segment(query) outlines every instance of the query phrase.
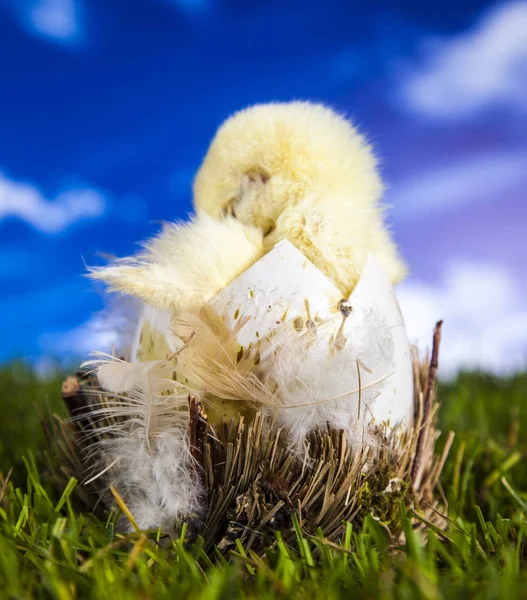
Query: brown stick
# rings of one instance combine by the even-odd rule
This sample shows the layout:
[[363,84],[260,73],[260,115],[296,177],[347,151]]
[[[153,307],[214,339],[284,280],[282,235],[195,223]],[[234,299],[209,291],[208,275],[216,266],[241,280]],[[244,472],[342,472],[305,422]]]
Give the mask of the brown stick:
[[62,383],[61,394],[64,402],[71,418],[70,421],[76,430],[85,431],[96,428],[91,420],[90,415],[93,404],[94,391],[100,389],[95,375],[88,375],[82,371],[78,371],[75,376],[70,376]]
[[412,467],[411,475],[412,477],[412,487],[416,489],[417,478],[419,473],[427,435],[430,415],[435,391],[435,383],[438,366],[439,349],[441,338],[441,330],[443,321],[439,320],[434,328],[432,352],[428,375],[428,379],[423,408],[422,420],[417,444],[416,453]]
[[196,400],[195,396],[189,394],[189,438],[190,452],[192,457],[203,470],[203,462],[204,450],[207,426],[207,417],[200,402]]
[[79,376],[69,376],[62,384],[61,392],[62,398],[67,408],[75,429],[82,430],[92,429],[92,424],[90,421],[88,409],[90,405],[89,399],[85,393]]
[[[192,458],[192,464],[196,477],[199,482],[202,489],[205,490],[205,462],[204,457],[207,432],[208,419],[201,404],[194,395],[189,394],[188,400],[189,406],[189,424],[188,429],[190,453]],[[202,525],[201,520],[194,515],[189,515],[186,521],[188,528],[188,540],[191,541],[196,539]],[[208,500],[206,494],[204,500]]]

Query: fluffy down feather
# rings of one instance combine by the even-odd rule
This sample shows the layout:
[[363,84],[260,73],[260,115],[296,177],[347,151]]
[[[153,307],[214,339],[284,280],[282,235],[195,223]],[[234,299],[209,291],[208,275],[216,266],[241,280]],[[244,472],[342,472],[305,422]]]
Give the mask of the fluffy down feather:
[[[349,337],[343,349],[338,336],[341,320],[332,318],[312,328],[297,332],[290,321],[283,323],[265,345],[249,348],[237,359],[235,334],[219,327],[211,320],[187,315],[175,321],[176,333],[187,337],[190,330],[195,334],[185,351],[177,357],[177,370],[188,377],[192,393],[200,396],[213,422],[218,411],[217,401],[222,398],[232,410],[232,414],[227,414],[227,420],[239,412],[250,417],[250,411],[255,408],[273,413],[279,426],[284,427],[295,445],[301,447],[307,434],[318,427],[323,428],[328,424],[345,431],[350,443],[360,445],[362,441],[376,445],[371,433],[381,424],[372,418],[372,409],[379,393],[383,389],[385,380],[394,371],[394,345],[386,323],[378,314],[369,313],[360,326],[348,332]],[[335,349],[328,354],[328,343]]]
[[152,306],[173,312],[180,312],[200,306],[261,257],[264,251],[261,231],[254,227],[247,226],[232,218],[227,218],[219,222],[206,215],[200,215],[190,221],[165,225],[161,233],[143,245],[144,250],[134,257],[119,259],[104,268],[91,268],[90,275],[93,279],[105,282],[111,290],[133,296]]
[[[125,501],[140,529],[156,529],[161,526],[164,531],[172,532],[183,517],[199,517],[202,511],[202,491],[200,484],[191,467],[191,458],[188,451],[188,438],[181,432],[168,431],[157,437],[153,449],[149,449],[143,444],[138,442],[133,434],[115,436],[99,446],[99,455],[103,464],[111,465],[109,481],[115,486]],[[130,523],[123,523],[123,528],[131,530]]]
[[100,382],[107,391],[107,395],[98,408],[92,408],[89,413],[91,418],[105,420],[110,425],[97,427],[99,431],[111,434],[91,446],[90,453],[97,458],[97,472],[88,476],[91,480],[103,475],[108,483],[116,486],[140,527],[146,529],[161,526],[166,531],[170,531],[183,516],[199,516],[202,490],[192,465],[187,434],[188,427],[187,390],[172,379],[174,368],[169,361],[155,361],[144,363],[130,363],[108,356],[101,356],[96,360],[84,364],[95,369]]
[[[372,410],[377,397],[394,369],[394,345],[387,325],[380,315],[368,313],[359,327],[347,332],[349,338],[343,347],[338,334],[342,321],[335,317],[298,333],[290,322],[283,323],[263,346],[252,346],[237,356],[236,332],[230,332],[205,316],[185,315],[174,321],[175,334],[188,339],[190,332],[194,334],[187,347],[176,359],[178,373],[184,374],[191,391],[203,401],[211,421],[216,422],[218,411],[223,410],[227,421],[239,412],[250,418],[255,408],[273,413],[279,426],[284,427],[295,445],[301,447],[306,435],[317,427],[324,428],[328,423],[345,431],[350,442],[358,445],[362,442],[376,446],[371,433],[382,424],[373,419]],[[221,399],[225,403],[219,409],[217,401]],[[328,343],[334,348],[328,354]]]
[[376,160],[365,140],[348,121],[327,107],[307,102],[295,102],[258,105],[239,112],[225,122],[216,134],[194,182],[194,203],[198,214],[208,214],[217,219],[233,214],[240,222],[260,228],[265,237],[264,244],[267,251],[282,239],[287,239],[303,252],[347,297],[357,281],[369,252],[375,254],[392,282],[398,282],[405,274],[405,268],[383,222],[383,209],[379,202],[383,187],[376,168]]
[[[271,375],[277,400],[278,424],[284,427],[295,445],[301,446],[310,431],[330,425],[345,432],[350,443],[360,448],[363,443],[374,446],[378,445],[373,435],[378,425],[372,417],[372,408],[388,374],[394,371],[394,348],[385,324],[373,316],[360,327],[355,329],[346,344],[346,350],[339,349],[338,339],[335,345],[335,352],[327,353],[327,340],[331,332],[338,331],[338,322],[331,320],[317,327],[318,331],[307,331],[280,342],[275,351],[271,354],[265,367],[267,372]],[[380,379],[377,373],[386,373],[385,377]]]

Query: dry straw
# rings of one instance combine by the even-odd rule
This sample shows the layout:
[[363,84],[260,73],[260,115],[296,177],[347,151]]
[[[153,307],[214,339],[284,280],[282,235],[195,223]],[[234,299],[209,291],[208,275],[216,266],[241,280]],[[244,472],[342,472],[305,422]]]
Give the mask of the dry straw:
[[[347,521],[358,527],[368,514],[377,519],[397,543],[402,535],[400,524],[400,502],[413,511],[415,528],[421,530],[431,523],[442,528],[447,503],[438,480],[453,439],[453,433],[448,434],[441,456],[433,452],[438,435],[437,422],[438,403],[435,392],[441,327],[440,321],[435,327],[431,359],[424,362],[414,357],[414,425],[409,432],[385,434],[381,429],[375,433],[382,442],[375,450],[366,445],[352,449],[343,431],[329,427],[313,431],[307,437],[303,448],[292,449],[286,432],[276,426],[270,414],[259,411],[249,418],[241,416],[236,420],[214,426],[208,422],[203,406],[194,396],[189,396],[188,440],[198,486],[201,490],[203,511],[185,518],[192,538],[200,534],[209,550],[216,546],[224,552],[234,548],[238,538],[247,547],[259,553],[276,542],[275,530],[279,530],[286,542],[295,536],[293,514],[297,517],[303,532],[309,535],[321,530],[328,541],[339,541]],[[122,416],[100,418],[99,407],[113,399],[98,392],[96,375],[79,372],[76,377],[70,377],[63,384],[62,395],[72,416],[83,416],[68,422],[57,418],[48,433],[61,468],[53,468],[58,479],[74,476],[86,482],[79,487],[78,498],[85,508],[107,511],[119,497],[119,484],[110,492],[113,465],[93,480],[100,461],[91,448],[104,449],[104,444],[93,445],[93,440],[105,442]]]

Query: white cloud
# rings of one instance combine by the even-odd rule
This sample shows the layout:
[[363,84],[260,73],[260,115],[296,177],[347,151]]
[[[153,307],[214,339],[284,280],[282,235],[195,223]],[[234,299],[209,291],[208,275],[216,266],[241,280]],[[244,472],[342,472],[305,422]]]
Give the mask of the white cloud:
[[77,327],[69,331],[49,332],[42,335],[39,342],[45,357],[67,357],[71,359],[85,359],[93,351],[110,353],[114,348],[117,353],[126,352],[132,342],[139,316],[140,306],[135,299],[111,295],[107,297],[107,308],[95,313],[86,321]]
[[66,40],[74,38],[79,34],[79,10],[75,0],[39,0],[30,8],[29,15],[29,19],[34,28],[42,35],[60,40]]
[[437,320],[444,319],[443,334],[440,355],[440,375],[446,378],[452,376],[461,369],[477,369],[504,374],[527,368],[527,304],[522,296],[524,292],[507,268],[498,265],[456,262],[447,268],[442,282],[437,286],[417,281],[410,281],[401,285],[397,291],[411,341],[416,342],[422,351],[430,347],[433,327]]
[[527,84],[527,2],[514,2],[493,6],[473,29],[447,40],[428,40],[428,49],[424,66],[414,69],[404,78],[401,91],[404,102],[410,107],[430,116],[447,118],[462,117],[490,106],[503,105],[521,110],[526,110]]
[[110,323],[101,314],[97,314],[81,325],[70,331],[62,332],[44,333],[38,341],[43,353],[34,363],[35,372],[43,379],[53,377],[58,372],[74,368],[90,357],[91,353],[97,351],[111,353],[122,346],[123,335],[119,329],[117,321]]
[[113,347],[120,343],[122,336],[118,329],[117,324],[110,324],[97,315],[73,330],[64,333],[46,334],[42,337],[41,343],[44,348],[54,355],[59,354],[73,356],[86,356],[90,353],[96,351],[106,352],[110,353]]
[[58,233],[77,221],[101,216],[105,210],[105,200],[101,193],[93,189],[87,188],[71,189],[61,194],[52,201],[45,198],[39,189],[29,184],[9,179],[0,172],[0,219],[8,217],[15,217],[23,220],[44,233]]
[[84,33],[84,24],[82,0],[14,0],[12,7],[13,12],[22,25],[29,33],[58,43],[72,45],[82,41]]
[[412,178],[394,183],[388,197],[389,203],[394,206],[394,214],[400,218],[412,218],[419,214],[431,214],[450,209],[457,206],[477,203],[487,200],[498,200],[511,189],[515,189],[519,184],[527,183],[527,152],[515,151],[489,153],[455,162],[412,177]]

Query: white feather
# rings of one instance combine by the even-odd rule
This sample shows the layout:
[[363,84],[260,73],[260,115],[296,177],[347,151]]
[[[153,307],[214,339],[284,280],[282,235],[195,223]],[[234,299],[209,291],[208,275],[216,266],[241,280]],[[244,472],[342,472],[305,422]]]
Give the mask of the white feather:
[[[315,428],[329,425],[345,431],[351,444],[374,443],[372,433],[375,425],[379,425],[372,416],[372,409],[387,377],[394,369],[393,344],[385,323],[373,317],[354,330],[344,348],[340,348],[337,342],[331,354],[327,352],[328,329],[338,331],[337,321],[323,323],[316,330],[299,333],[285,342],[278,336],[278,343],[263,367],[270,374],[275,386],[278,403],[278,421],[289,433],[294,443],[301,445],[306,435]],[[379,378],[379,372],[386,375]]]
[[117,359],[101,364],[97,369],[97,375],[100,385],[109,392],[116,394],[129,392],[135,388],[143,386],[148,383],[155,384],[160,380],[170,379],[174,368],[165,361],[158,361],[130,363],[122,360]]
[[94,443],[89,450],[92,456],[98,459],[97,472],[91,479],[103,474],[107,475],[107,483],[115,485],[141,528],[162,527],[169,531],[184,515],[199,514],[202,490],[194,472],[188,441],[188,389],[172,379],[174,368],[169,361],[154,361],[147,363],[130,363],[108,356],[99,355],[98,359],[84,364],[94,369],[104,390],[101,404],[90,411],[90,418],[107,420],[110,424],[98,427],[99,434],[106,433],[110,435]]
[[140,528],[147,529],[162,527],[164,531],[171,531],[184,516],[200,516],[202,508],[202,489],[193,469],[185,431],[168,431],[157,437],[153,448],[149,449],[132,435],[115,437],[101,448],[101,455],[110,465],[115,459],[118,463],[111,471],[115,476],[108,482],[113,484],[123,498]]

